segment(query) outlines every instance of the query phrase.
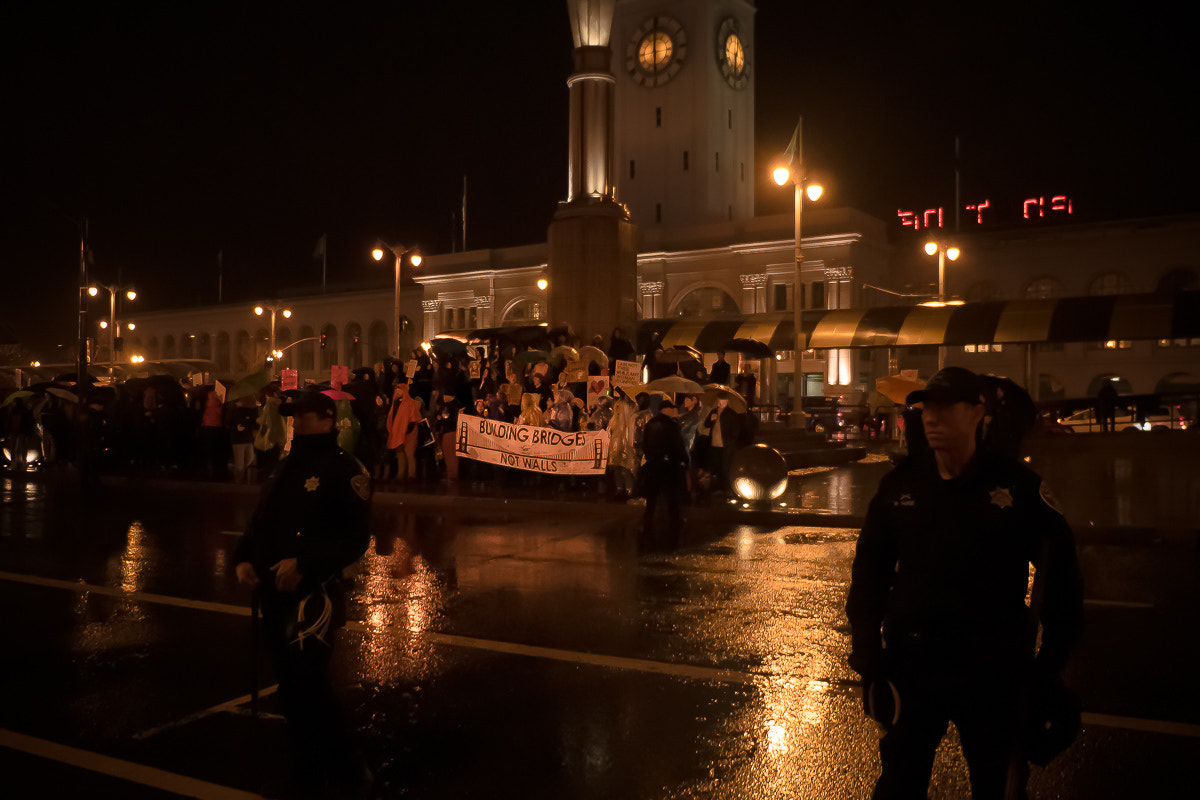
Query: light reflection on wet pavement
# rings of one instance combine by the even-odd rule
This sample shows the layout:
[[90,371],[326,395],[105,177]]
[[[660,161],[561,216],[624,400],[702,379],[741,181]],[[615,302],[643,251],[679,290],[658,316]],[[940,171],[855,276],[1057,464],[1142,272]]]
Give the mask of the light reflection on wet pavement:
[[[376,504],[372,542],[359,576],[338,667],[348,707],[389,797],[497,797],[497,787],[519,787],[519,797],[742,798],[775,797],[848,798],[868,796],[877,769],[876,736],[865,720],[846,659],[849,643],[843,610],[856,531],[842,528],[727,524],[691,508],[686,545],[680,552],[638,556],[636,516],[606,516],[604,504],[573,517],[458,511],[406,514],[396,505]],[[130,737],[245,693],[245,618],[165,608],[124,595],[139,591],[244,605],[225,555],[255,502],[253,492],[114,490],[103,503],[76,508],[53,488],[1,483],[0,569],[112,587],[120,598],[36,588],[33,604],[9,583],[0,582],[0,599],[31,610],[10,632],[29,662],[20,674],[30,691],[0,712],[0,725],[188,772],[199,768],[190,754],[223,747],[224,783],[253,789],[256,774],[243,747],[281,747],[279,724],[230,715],[181,726],[135,745]],[[888,465],[883,458],[844,467],[803,471],[798,497],[831,513],[859,515]],[[932,798],[965,797],[965,771],[952,736],[939,752]],[[1064,797],[1091,797],[1074,761],[1035,776],[1035,784]],[[1161,559],[1147,557],[1146,574],[1161,573]],[[1086,789],[1071,794],[1066,774]],[[655,671],[662,664],[696,673]],[[1129,701],[1132,684],[1116,694]],[[630,660],[614,667],[605,656]]]

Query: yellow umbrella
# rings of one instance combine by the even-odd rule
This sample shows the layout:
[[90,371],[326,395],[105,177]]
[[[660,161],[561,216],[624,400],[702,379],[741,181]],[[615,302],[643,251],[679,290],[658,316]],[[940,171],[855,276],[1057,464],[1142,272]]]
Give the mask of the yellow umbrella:
[[876,379],[876,390],[885,397],[897,404],[904,404],[909,393],[924,388],[927,382],[917,377],[917,370],[903,370],[899,374]]
[[711,383],[704,385],[706,406],[715,406],[717,400],[724,398],[728,400],[728,406],[738,413],[746,413],[748,409],[748,404],[742,395],[736,391],[722,384]]

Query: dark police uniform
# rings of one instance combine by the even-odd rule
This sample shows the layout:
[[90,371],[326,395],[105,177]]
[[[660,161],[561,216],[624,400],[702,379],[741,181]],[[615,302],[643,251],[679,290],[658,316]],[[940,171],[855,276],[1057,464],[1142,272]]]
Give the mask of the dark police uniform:
[[[325,781],[342,782],[356,779],[361,768],[340,716],[328,674],[333,636],[346,619],[342,572],[365,552],[369,539],[368,520],[369,476],[364,466],[337,446],[335,432],[295,437],[289,456],[280,463],[265,486],[257,509],[234,553],[234,563],[250,562],[259,576],[264,636],[278,675],[280,697],[288,724],[298,774],[315,790]],[[271,566],[286,558],[296,558],[303,579],[295,592],[280,592],[275,586]]]
[[[639,473],[646,505],[643,517],[644,545],[649,548],[674,548],[679,545],[682,526],[681,502],[685,490],[688,454],[678,422],[667,414],[659,413],[648,420],[643,430],[643,452],[645,461]],[[666,497],[668,518],[665,532],[658,532],[655,517],[659,496]]]
[[[1082,615],[1082,588],[1071,531],[1040,477],[1020,463],[981,449],[961,476],[947,480],[940,477],[933,451],[927,450],[905,461],[882,480],[859,537],[847,606],[854,644],[849,664],[863,676],[864,687],[895,684],[900,700],[900,715],[880,742],[882,772],[874,798],[925,798],[935,751],[951,720],[956,724],[968,763],[974,800],[1003,796],[1006,770],[1022,736],[1018,711],[1034,678],[1057,679],[1079,632]],[[1031,622],[1026,601],[1030,561],[1043,572],[1042,645],[1033,664]],[[1024,773],[1017,780],[1023,797]]]

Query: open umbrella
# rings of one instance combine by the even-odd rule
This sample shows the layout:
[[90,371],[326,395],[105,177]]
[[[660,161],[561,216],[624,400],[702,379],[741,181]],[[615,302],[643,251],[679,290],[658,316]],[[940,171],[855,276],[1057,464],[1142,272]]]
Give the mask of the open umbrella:
[[705,405],[714,406],[717,400],[722,399],[728,400],[728,406],[738,413],[746,413],[748,409],[746,401],[740,393],[722,384],[709,383],[703,386],[705,394]]
[[669,349],[663,349],[657,353],[656,360],[661,363],[678,363],[688,361],[702,361],[703,357],[701,353],[696,348],[686,345],[677,345]]
[[322,393],[330,397],[336,401],[341,400],[354,400],[355,396],[347,392],[336,389],[327,389],[322,391]]
[[18,390],[9,394],[0,405],[2,407],[7,406],[19,399],[27,397],[32,397],[34,393],[27,390]]
[[579,348],[578,355],[578,359],[591,363],[596,363],[602,368],[607,367],[609,362],[608,356],[600,348],[590,345]]
[[265,367],[241,378],[226,390],[223,402],[232,402],[247,396],[255,395],[265,387],[270,381],[269,368]]
[[665,392],[672,394],[695,394],[699,395],[705,393],[705,388],[698,383],[681,376],[676,375],[660,378],[652,381],[645,385],[647,389]]
[[455,357],[467,353],[467,343],[456,338],[439,336],[432,339],[430,343],[431,350],[433,354],[440,357],[444,356]]
[[580,361],[580,354],[576,349],[568,345],[555,346],[550,352],[549,361],[554,363],[576,361]]
[[904,404],[909,393],[924,388],[926,382],[917,377],[917,370],[902,370],[900,374],[876,378],[876,390],[885,397],[897,404]]
[[550,353],[540,350],[526,350],[517,353],[513,360],[514,370],[522,374],[529,364],[536,363],[545,363],[550,361]]
[[728,341],[721,349],[727,352],[737,352],[755,358],[766,358],[773,357],[774,353],[772,349],[765,343],[753,339],[743,338],[735,338]]
[[45,389],[47,393],[64,400],[68,402],[77,403],[79,402],[79,398],[71,391],[58,387],[52,386]]

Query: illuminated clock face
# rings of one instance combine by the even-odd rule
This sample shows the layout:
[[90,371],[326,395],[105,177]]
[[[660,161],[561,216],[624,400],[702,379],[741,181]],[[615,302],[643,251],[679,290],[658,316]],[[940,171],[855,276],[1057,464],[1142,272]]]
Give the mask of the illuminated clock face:
[[746,47],[739,31],[739,26],[734,18],[726,18],[719,28],[716,43],[716,53],[717,61],[723,77],[729,86],[735,89],[743,89],[748,83],[748,64]]
[[661,86],[670,80],[682,67],[686,57],[687,45],[686,32],[677,21],[669,17],[658,16],[649,18],[635,31],[626,48],[626,68],[633,80],[640,85],[648,87]]

